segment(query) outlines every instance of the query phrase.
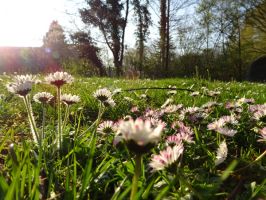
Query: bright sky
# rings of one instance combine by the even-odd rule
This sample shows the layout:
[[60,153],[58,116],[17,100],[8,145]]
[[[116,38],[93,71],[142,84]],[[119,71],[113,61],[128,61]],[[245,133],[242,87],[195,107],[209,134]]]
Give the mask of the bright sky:
[[65,28],[64,26],[70,26],[70,21],[74,18],[66,14],[69,9],[73,9],[73,1],[69,0],[0,0],[0,46],[41,46],[43,37],[48,30],[50,23],[54,20],[58,20],[59,24],[60,24]]
[[[83,23],[82,23],[78,13],[78,9],[83,7],[84,0],[0,0],[0,46],[32,47],[42,46],[43,42],[42,41],[44,36],[48,30],[50,25],[53,20],[57,20],[66,32],[71,31],[77,30],[77,28],[82,28]],[[129,17],[129,23],[126,30],[126,34],[125,43],[131,47],[135,45],[135,40],[134,32],[135,28],[133,25],[132,10]],[[96,37],[102,41],[103,41],[100,36]],[[100,34],[96,32],[92,34]],[[154,33],[150,35],[154,37]]]

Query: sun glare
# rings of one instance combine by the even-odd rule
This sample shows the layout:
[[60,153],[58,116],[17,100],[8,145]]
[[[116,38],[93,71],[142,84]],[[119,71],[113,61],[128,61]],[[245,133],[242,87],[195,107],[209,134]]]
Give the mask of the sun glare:
[[56,9],[60,8],[64,9],[63,0],[0,0],[0,46],[42,46],[42,39],[46,32],[48,31],[49,25],[53,20],[59,20],[59,14],[63,12]]

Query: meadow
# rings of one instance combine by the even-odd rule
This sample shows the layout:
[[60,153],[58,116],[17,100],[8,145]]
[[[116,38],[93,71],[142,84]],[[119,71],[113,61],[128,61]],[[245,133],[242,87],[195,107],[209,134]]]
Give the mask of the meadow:
[[67,73],[56,73],[44,76],[21,75],[0,75],[0,199],[110,199],[114,200],[135,199],[242,199],[266,199],[266,91],[265,84],[242,82],[227,82],[209,81],[198,78],[187,79],[137,80],[74,77]]

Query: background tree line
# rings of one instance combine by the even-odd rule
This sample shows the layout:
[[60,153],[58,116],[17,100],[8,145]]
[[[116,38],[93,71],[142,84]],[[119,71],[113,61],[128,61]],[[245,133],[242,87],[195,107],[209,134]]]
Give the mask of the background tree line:
[[[136,0],[85,0],[83,8],[78,8],[80,16],[86,26],[82,30],[70,35],[70,39],[67,43],[62,28],[57,22],[57,28],[52,25],[44,38],[44,47],[52,49],[62,55],[58,61],[66,68],[80,74],[110,75],[121,76],[129,71],[137,71],[143,77],[169,77],[176,76],[187,77],[196,75],[206,78],[226,80],[245,80],[250,63],[266,53],[266,0],[260,0]],[[135,48],[126,48],[125,34],[132,15],[135,28]],[[101,37],[112,56],[112,66],[108,70],[102,55],[102,49],[97,42]],[[100,34],[96,37],[90,33],[94,30],[98,30]],[[158,35],[156,39],[152,35]]]

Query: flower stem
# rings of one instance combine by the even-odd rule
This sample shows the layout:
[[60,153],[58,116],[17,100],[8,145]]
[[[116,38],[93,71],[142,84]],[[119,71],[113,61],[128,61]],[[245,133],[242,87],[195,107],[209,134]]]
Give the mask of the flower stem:
[[234,171],[234,173],[244,170],[249,167],[256,163],[257,162],[261,159],[266,155],[266,149],[263,153],[258,156],[255,160],[251,162],[247,165],[239,169]]
[[137,191],[138,187],[138,181],[140,176],[141,170],[141,158],[142,158],[140,154],[137,154],[135,158],[135,170],[134,175],[132,181],[132,187],[131,191],[130,200],[135,200],[136,198]]
[[62,127],[62,129],[64,129],[67,123],[69,116],[69,105],[66,105],[66,107],[64,119]]
[[28,117],[31,129],[33,136],[34,142],[40,145],[39,146],[41,149],[41,141],[37,132],[37,129],[35,121],[32,113],[32,109],[27,97],[28,96],[24,96],[23,98],[24,102],[28,115]]
[[61,101],[60,103],[61,99],[60,101],[61,96],[60,98],[61,92],[60,87],[57,87],[57,101],[58,117],[58,136],[57,140],[58,142],[58,146],[59,150],[61,149],[62,135],[62,126],[61,122],[62,124],[61,119]]
[[42,118],[42,141],[45,137],[45,129],[44,131],[45,127],[45,121],[46,109],[44,103],[42,103],[43,112],[42,115],[43,113]]

